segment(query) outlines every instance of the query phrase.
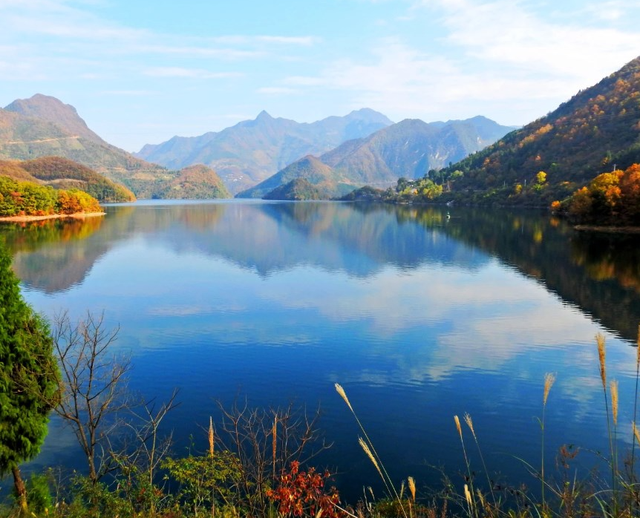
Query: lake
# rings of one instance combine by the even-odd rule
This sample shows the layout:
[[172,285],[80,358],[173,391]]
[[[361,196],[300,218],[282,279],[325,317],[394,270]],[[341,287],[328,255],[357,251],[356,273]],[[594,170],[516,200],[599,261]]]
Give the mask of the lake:
[[[323,202],[290,203],[235,201],[216,202],[147,202],[107,207],[107,217],[79,221],[0,225],[0,239],[11,250],[26,300],[47,317],[66,309],[74,317],[103,312],[108,327],[121,326],[115,352],[132,356],[130,388],[148,399],[166,400],[177,387],[181,404],[163,420],[164,432],[174,431],[176,455],[185,454],[190,443],[204,452],[209,415],[219,419],[218,401],[229,407],[237,398],[259,408],[294,404],[323,412],[318,424],[333,447],[314,461],[337,471],[336,482],[343,495],[353,502],[367,485],[383,493],[375,470],[358,445],[359,428],[333,386],[338,381],[345,389],[392,477],[399,481],[413,475],[420,491],[427,484],[439,487],[442,467],[461,492],[465,467],[453,416],[470,413],[491,476],[512,484],[539,485],[519,458],[539,467],[543,384],[546,372],[558,375],[546,408],[547,464],[552,472],[557,449],[566,442],[583,448],[574,463],[586,470],[598,463],[597,451],[608,452],[606,419],[594,337],[599,331],[607,337],[608,376],[620,382],[619,437],[621,452],[630,447],[636,364],[636,335],[640,318],[640,242],[637,237],[580,234],[547,214],[437,207],[419,208]],[[32,466],[83,466],[71,432],[54,419],[45,447]],[[469,433],[466,441],[473,468],[483,470]]]

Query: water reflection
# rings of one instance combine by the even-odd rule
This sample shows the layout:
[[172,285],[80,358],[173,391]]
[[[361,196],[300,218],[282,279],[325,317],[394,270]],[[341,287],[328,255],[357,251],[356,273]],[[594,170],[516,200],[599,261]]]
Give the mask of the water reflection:
[[545,214],[479,210],[380,206],[365,204],[309,203],[283,203],[263,204],[215,203],[186,205],[180,204],[109,207],[108,217],[68,221],[55,220],[19,226],[10,224],[0,226],[0,238],[13,252],[15,270],[27,287],[49,293],[63,291],[83,282],[93,265],[110,250],[132,239],[141,238],[179,253],[195,252],[222,258],[265,277],[303,264],[331,271],[342,271],[352,276],[368,278],[390,265],[412,270],[424,264],[437,264],[467,269],[478,268],[487,262],[489,254],[540,282],[568,303],[575,305],[627,339],[635,339],[640,312],[640,237],[578,233]]
[[[548,407],[549,453],[563,442],[575,442],[592,449],[606,447],[606,424],[601,410],[594,333],[602,330],[591,315],[610,328],[610,374],[620,380],[621,422],[631,421],[628,402],[632,400],[635,351],[614,335],[631,336],[638,318],[637,266],[634,241],[578,234],[544,214],[451,209],[316,203],[227,203],[110,207],[108,217],[94,230],[71,227],[65,231],[69,238],[38,239],[25,230],[0,226],[1,238],[11,246],[31,304],[47,313],[64,306],[77,313],[106,310],[107,321],[122,327],[118,347],[132,350],[135,373],[130,385],[148,397],[166,398],[174,387],[181,387],[182,407],[166,421],[181,448],[215,410],[214,397],[228,403],[241,391],[257,406],[285,404],[292,398],[312,408],[322,401],[323,427],[336,444],[326,462],[345,471],[340,483],[358,497],[361,486],[376,481],[356,444],[357,429],[333,389],[334,381],[343,384],[371,432],[379,450],[398,479],[410,474],[423,481],[440,479],[422,462],[456,468],[462,461],[451,415],[470,412],[483,436],[483,447],[493,470],[511,473],[514,462],[504,462],[504,452],[531,460],[539,457],[539,430],[531,423],[540,410],[542,384],[546,371],[559,373]],[[60,454],[60,442],[53,438],[40,462]]]

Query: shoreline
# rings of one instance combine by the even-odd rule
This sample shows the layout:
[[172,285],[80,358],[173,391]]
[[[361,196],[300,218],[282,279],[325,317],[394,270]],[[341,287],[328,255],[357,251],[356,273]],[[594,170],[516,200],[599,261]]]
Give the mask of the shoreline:
[[586,225],[576,225],[572,228],[577,231],[581,231],[600,232],[605,233],[628,234],[640,234],[640,227],[634,227],[628,226],[622,227],[608,226]]
[[84,219],[88,217],[97,217],[106,215],[106,212],[94,212],[90,213],[57,214],[38,216],[8,216],[0,217],[0,222],[29,222],[46,220],[51,219]]

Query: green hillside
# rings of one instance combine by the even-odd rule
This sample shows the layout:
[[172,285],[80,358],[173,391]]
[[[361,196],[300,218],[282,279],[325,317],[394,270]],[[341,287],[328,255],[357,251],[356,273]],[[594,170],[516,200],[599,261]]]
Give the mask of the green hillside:
[[264,199],[271,200],[293,200],[297,201],[306,200],[317,200],[326,199],[329,197],[326,192],[323,191],[311,183],[305,178],[297,178],[287,183],[276,188],[264,196]]
[[[307,190],[310,196],[321,195],[323,199],[340,196],[356,187],[347,187],[349,180],[336,173],[332,168],[313,156],[309,155],[291,164],[276,174],[252,188],[237,195],[237,197],[246,198],[285,199],[291,199],[291,189],[296,189],[298,197]],[[304,179],[306,183],[301,184],[291,182],[300,179]],[[313,190],[305,189],[307,184],[315,186]],[[302,196],[294,199],[319,199],[314,197],[308,198]],[[281,189],[284,185],[289,185],[285,190]]]
[[194,165],[181,170],[177,176],[169,182],[167,186],[163,190],[159,192],[157,197],[168,199],[208,199],[231,198],[231,195],[220,178],[214,170],[203,165]]

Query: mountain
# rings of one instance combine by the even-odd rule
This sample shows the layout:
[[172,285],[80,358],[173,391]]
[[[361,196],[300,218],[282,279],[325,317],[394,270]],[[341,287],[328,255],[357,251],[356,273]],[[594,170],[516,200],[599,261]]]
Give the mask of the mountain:
[[329,197],[340,196],[353,189],[364,184],[385,187],[395,184],[400,177],[413,178],[421,177],[430,170],[440,168],[451,162],[457,161],[495,141],[514,128],[502,126],[484,117],[477,116],[469,120],[426,123],[420,120],[408,119],[384,128],[366,137],[348,141],[312,161],[307,157],[295,162],[272,177],[252,188],[239,194],[238,197],[263,197],[268,191],[297,178],[305,178],[313,184],[324,183],[323,188],[327,190],[327,182],[332,183]]
[[[91,130],[73,107],[65,104],[53,97],[37,94],[29,99],[16,100],[0,111],[0,159],[28,160],[39,157],[52,156],[63,157],[79,163],[130,189],[138,198],[159,198],[171,193],[179,195],[190,191],[172,189],[192,173],[170,170],[138,158],[127,152],[107,143]],[[214,181],[210,186],[209,198],[217,198],[221,191]],[[205,195],[205,190],[199,189],[199,196]]]
[[363,137],[392,124],[386,116],[369,109],[360,109],[342,117],[331,117],[312,123],[302,123],[282,118],[275,118],[263,111],[253,120],[243,121],[218,133],[212,132],[196,137],[175,137],[161,144],[144,146],[136,156],[174,169],[200,163],[213,167],[223,179],[231,191],[235,193],[253,186],[274,174],[296,160],[309,154],[318,155],[336,147],[346,140]]
[[[561,199],[587,183],[600,173],[625,168],[640,160],[640,56],[597,84],[580,92],[547,115],[513,132],[486,149],[440,171],[441,181],[448,181],[453,194],[466,201],[542,204],[547,205],[554,199]],[[475,191],[473,200],[466,194]]]
[[102,145],[109,145],[88,127],[85,122],[78,114],[76,110],[73,106],[65,104],[56,98],[40,94],[36,94],[29,99],[19,99],[6,106],[4,110],[22,115],[26,117],[33,118],[49,122],[61,128],[71,136],[77,136]]

